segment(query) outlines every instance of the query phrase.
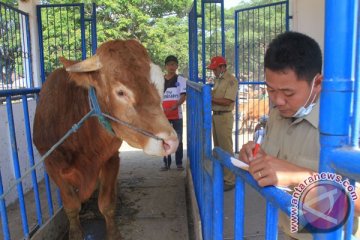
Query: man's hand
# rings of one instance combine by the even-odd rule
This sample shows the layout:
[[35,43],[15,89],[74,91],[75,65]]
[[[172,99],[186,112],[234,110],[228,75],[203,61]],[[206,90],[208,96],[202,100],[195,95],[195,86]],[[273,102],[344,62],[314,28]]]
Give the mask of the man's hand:
[[177,109],[179,105],[177,103],[173,105],[169,110],[169,111],[173,111]]
[[176,110],[178,108],[178,104],[175,104],[173,105],[169,108],[164,108],[164,110],[165,112],[172,111]]
[[251,141],[249,141],[249,142],[243,145],[240,151],[239,156],[239,160],[240,160],[248,164],[254,159],[252,152],[255,147],[255,142]]
[[253,150],[256,144],[252,141],[251,141],[243,145],[239,155],[240,160],[248,164],[249,164],[249,172],[258,183],[262,187],[271,185],[282,186],[295,186],[299,184],[309,177],[316,173],[309,169],[298,166],[287,161],[266,154],[264,150],[260,148],[256,156],[253,156]]

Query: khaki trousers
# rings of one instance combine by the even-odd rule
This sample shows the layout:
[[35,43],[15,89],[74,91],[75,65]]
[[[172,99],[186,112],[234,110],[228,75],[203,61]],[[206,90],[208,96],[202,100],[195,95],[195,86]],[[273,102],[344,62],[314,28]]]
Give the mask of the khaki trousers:
[[[233,150],[232,132],[233,128],[233,124],[234,120],[232,112],[225,112],[220,115],[213,115],[212,119],[213,129],[213,136],[214,146],[216,147],[220,147],[224,150],[229,153],[233,156],[234,155]],[[224,182],[227,184],[231,185],[235,183],[235,177],[233,173],[226,168],[224,168]]]

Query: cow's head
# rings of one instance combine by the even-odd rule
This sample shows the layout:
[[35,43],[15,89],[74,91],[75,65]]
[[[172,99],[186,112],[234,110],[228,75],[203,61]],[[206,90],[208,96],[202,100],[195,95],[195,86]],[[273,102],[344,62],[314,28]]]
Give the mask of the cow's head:
[[131,146],[143,149],[145,153],[153,155],[167,155],[175,151],[178,145],[178,141],[176,133],[169,123],[163,112],[161,105],[161,98],[164,81],[160,68],[151,62],[146,50],[140,43],[134,40],[116,40],[106,42],[99,47],[96,54],[90,58],[78,63],[61,58],[63,65],[70,74],[70,79],[80,86],[87,88],[93,86],[96,90],[97,95],[102,111],[114,117],[127,122],[138,128],[145,130],[155,135],[164,139],[164,142],[143,135],[119,123],[111,122],[112,127],[115,132],[116,136],[128,142]]

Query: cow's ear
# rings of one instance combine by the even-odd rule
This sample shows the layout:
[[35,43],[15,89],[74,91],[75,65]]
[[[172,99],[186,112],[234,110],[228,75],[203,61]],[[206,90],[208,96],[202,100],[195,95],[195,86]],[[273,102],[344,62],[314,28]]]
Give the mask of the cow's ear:
[[93,72],[98,70],[101,69],[102,65],[97,55],[92,56],[92,57],[79,62],[80,61],[74,61],[66,59],[62,57],[59,58],[67,72],[69,73],[70,77],[71,80],[75,81],[77,85],[87,87],[87,88],[94,84],[91,76]]
[[75,64],[81,61],[76,61],[67,59],[64,57],[59,57],[59,61],[63,64],[64,68],[66,68],[70,67],[70,66]]

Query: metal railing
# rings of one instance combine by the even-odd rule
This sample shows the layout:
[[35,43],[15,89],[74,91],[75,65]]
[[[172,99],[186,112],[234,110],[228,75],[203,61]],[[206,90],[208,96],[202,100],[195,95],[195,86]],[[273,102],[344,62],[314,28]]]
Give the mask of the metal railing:
[[188,137],[188,155],[195,193],[202,223],[202,232],[204,240],[213,239],[223,240],[223,228],[224,224],[223,211],[224,206],[223,203],[224,196],[223,185],[223,167],[226,167],[236,174],[235,210],[234,212],[235,220],[234,225],[235,239],[243,239],[244,235],[244,220],[245,182],[251,186],[267,199],[267,214],[266,235],[268,239],[276,239],[277,235],[277,211],[280,209],[289,215],[290,213],[290,195],[274,187],[269,187],[263,188],[259,187],[254,179],[246,172],[233,166],[230,160],[230,155],[219,148],[214,149],[215,156],[212,155],[211,148],[211,105],[208,103],[211,101],[210,86],[205,84],[200,83],[188,82],[187,85],[187,115]]
[[29,24],[29,14],[19,10],[4,3],[0,2],[0,91],[5,90],[25,88],[32,88],[34,85],[33,81],[31,52]]
[[[254,119],[250,119],[242,117],[247,113],[252,112],[258,116],[269,114],[266,112],[262,112],[261,109],[269,109],[269,101],[260,101],[259,97],[262,91],[265,91],[264,58],[266,47],[275,36],[285,31],[289,30],[289,1],[279,2],[241,9],[235,11],[235,58],[234,62],[235,68],[235,75],[239,82],[239,87],[238,98],[236,99],[235,118],[235,152],[238,152],[241,145],[248,140],[252,138],[251,133],[247,130],[253,130],[252,123]],[[245,124],[251,127],[247,128],[242,127]],[[259,120],[255,118],[255,122]]]
[[[345,0],[340,3],[335,0],[326,0],[325,58],[325,67],[323,87],[321,96],[320,121],[321,151],[320,155],[319,172],[335,172],[349,178],[352,184],[356,181],[360,181],[360,161],[359,140],[360,118],[360,102],[359,98],[360,90],[360,1]],[[188,153],[193,181],[202,223],[202,232],[204,240],[213,239],[223,239],[224,218],[223,211],[223,166],[229,169],[236,175],[234,221],[234,239],[244,239],[244,222],[246,217],[244,211],[245,183],[251,186],[265,198],[267,207],[265,233],[267,239],[277,239],[278,231],[277,225],[279,209],[289,215],[291,210],[291,202],[292,196],[274,187],[260,187],[250,174],[233,166],[230,160],[230,155],[219,148],[214,148],[214,155],[211,155],[211,117],[210,104],[211,100],[207,97],[210,93],[210,89],[201,84],[188,83],[188,96],[189,102],[187,110],[188,124]],[[350,213],[345,227],[340,227],[332,232],[320,234],[314,233],[315,239],[352,239],[352,233],[354,210],[353,203],[350,203]]]
[[[5,150],[2,156],[12,161],[12,166],[0,165],[0,211],[2,232],[0,238],[5,240],[16,239],[29,239],[42,227],[47,220],[51,219],[62,206],[60,194],[52,184],[41,161],[37,158],[39,154],[33,149],[31,129],[36,101],[40,88],[34,88],[31,77],[27,82],[32,83],[18,88],[0,88],[0,98],[6,104],[0,107],[0,114],[6,113],[7,120],[2,119],[0,126],[4,127],[1,142],[9,145],[11,149],[8,157]],[[68,5],[53,5],[37,6],[40,31],[41,59],[42,80],[45,81],[46,71],[50,72],[59,66],[56,58],[62,55],[69,58],[80,60],[93,54],[97,48],[96,37],[96,15],[94,3],[91,11],[92,17],[88,19],[84,17],[84,4],[72,4]],[[21,43],[14,34],[21,35],[18,39],[28,39],[26,50],[29,62],[23,69],[28,69],[31,73],[30,44],[29,38],[30,33],[28,16],[29,15],[0,2],[0,32],[0,50],[14,48],[20,48],[15,44]],[[18,225],[14,225],[14,218],[20,218],[19,223],[23,227],[21,232]],[[4,66],[8,69],[9,63],[4,64],[0,63],[3,72]],[[13,177],[11,182],[3,180],[9,177]],[[55,205],[53,197],[56,193],[57,205]],[[24,28],[19,21],[27,22]],[[15,17],[19,14],[23,14],[23,18]],[[13,41],[6,41],[13,35]],[[30,200],[28,195],[33,195],[33,200]],[[68,8],[75,11],[67,12]],[[4,30],[9,31],[3,36]],[[44,24],[40,19],[46,19]],[[4,62],[2,54],[0,60]],[[10,173],[12,168],[15,173]],[[9,140],[5,140],[8,134]],[[14,201],[12,194],[16,197]],[[21,30],[11,30],[15,28]],[[7,202],[7,198],[12,201]],[[16,27],[20,24],[20,28]],[[19,125],[23,122],[23,126]]]

